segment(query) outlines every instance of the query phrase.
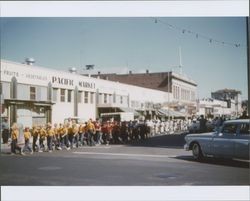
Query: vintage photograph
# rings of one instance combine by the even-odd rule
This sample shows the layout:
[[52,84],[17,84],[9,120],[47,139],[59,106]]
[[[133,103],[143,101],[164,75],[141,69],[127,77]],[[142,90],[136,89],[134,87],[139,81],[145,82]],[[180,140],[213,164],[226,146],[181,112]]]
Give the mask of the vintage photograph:
[[136,17],[82,17],[62,18],[42,17],[38,18],[4,17],[1,22],[1,135],[0,182],[2,186],[181,186],[249,185],[249,147],[250,141],[249,128],[247,50],[247,18],[243,17]]

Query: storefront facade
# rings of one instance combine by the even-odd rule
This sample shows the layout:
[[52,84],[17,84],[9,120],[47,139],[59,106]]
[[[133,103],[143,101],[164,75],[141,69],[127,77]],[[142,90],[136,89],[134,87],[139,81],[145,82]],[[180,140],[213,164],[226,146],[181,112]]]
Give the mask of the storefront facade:
[[12,62],[12,61],[1,60],[1,116],[8,117],[10,124],[16,122],[26,126],[32,126],[38,124],[43,124],[48,122],[57,123],[62,123],[65,118],[74,117],[79,117],[86,120],[90,118],[95,119],[99,116],[102,111],[108,110],[112,111],[119,110],[123,111],[130,110],[135,110],[142,111],[142,114],[153,114],[156,105],[163,104],[172,99],[171,93],[139,87],[131,85],[94,78],[64,71],[60,71],[36,66]]

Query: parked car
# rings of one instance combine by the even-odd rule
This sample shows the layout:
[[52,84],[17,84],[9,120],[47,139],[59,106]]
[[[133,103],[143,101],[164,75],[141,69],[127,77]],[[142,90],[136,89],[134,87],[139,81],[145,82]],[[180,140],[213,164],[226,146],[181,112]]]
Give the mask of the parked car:
[[205,157],[211,156],[215,157],[232,158],[245,159],[249,160],[250,140],[250,131],[249,129],[250,119],[241,119],[237,120],[233,120],[225,121],[220,130],[221,131],[201,134],[188,134],[185,138],[186,143],[183,148],[187,151],[191,150],[193,155],[194,159],[199,160]]

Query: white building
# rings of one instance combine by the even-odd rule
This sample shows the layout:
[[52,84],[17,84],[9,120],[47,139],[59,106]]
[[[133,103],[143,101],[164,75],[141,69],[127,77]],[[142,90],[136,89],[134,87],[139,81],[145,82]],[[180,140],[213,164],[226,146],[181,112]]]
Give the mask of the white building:
[[145,73],[134,73],[133,74],[131,70],[128,74],[118,74],[114,73],[104,74],[99,71],[97,74],[92,74],[93,77],[97,77],[101,79],[108,80],[117,81],[121,83],[128,84],[136,86],[143,87],[150,89],[159,90],[159,91],[168,92],[173,95],[172,97],[167,99],[167,100],[163,105],[164,108],[170,108],[176,111],[181,111],[185,116],[189,116],[196,113],[197,86],[197,83],[182,73],[177,73],[172,71],[166,72],[150,72],[146,69]]
[[2,108],[1,115],[8,117],[10,123],[16,122],[21,123],[25,126],[31,126],[35,124],[42,124],[47,122],[58,123],[63,122],[65,118],[76,116],[80,117],[86,120],[90,118],[95,119],[101,112],[113,112],[118,110],[123,111],[131,111],[136,110],[141,111],[145,114],[154,112],[155,108],[162,105],[168,101],[172,101],[173,97],[171,93],[115,82],[80,75],[73,73],[45,68],[32,65],[24,64],[3,60],[1,60],[1,104]]
[[171,90],[173,94],[173,98],[170,102],[170,107],[174,107],[176,111],[183,111],[188,114],[192,115],[196,114],[197,107],[196,103],[197,97],[197,83],[193,80],[182,74],[171,72]]
[[221,89],[211,93],[211,97],[217,100],[219,100],[226,101],[228,105],[228,108],[232,108],[232,114],[230,114],[234,116],[238,116],[240,115],[242,111],[241,110],[241,91],[240,91],[233,89]]
[[214,117],[219,116],[235,116],[236,114],[235,103],[234,105],[233,100],[230,105],[229,105],[227,101],[218,100],[210,98],[206,98],[208,99],[202,99],[197,102],[197,106],[198,110],[197,115],[212,116]]

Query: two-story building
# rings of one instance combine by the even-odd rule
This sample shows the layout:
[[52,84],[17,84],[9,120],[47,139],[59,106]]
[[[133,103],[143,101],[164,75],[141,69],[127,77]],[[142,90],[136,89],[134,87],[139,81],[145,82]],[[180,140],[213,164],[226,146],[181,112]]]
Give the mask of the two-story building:
[[14,122],[21,123],[25,126],[31,126],[35,124],[43,124],[47,122],[58,123],[62,123],[65,118],[77,116],[87,120],[90,118],[94,119],[99,117],[100,113],[106,112],[125,111],[136,111],[145,116],[155,117],[156,109],[160,107],[173,99],[172,93],[122,83],[85,76],[72,72],[56,70],[42,67],[35,65],[29,65],[33,63],[19,63],[5,60],[1,60],[1,116],[8,117],[10,124]]

